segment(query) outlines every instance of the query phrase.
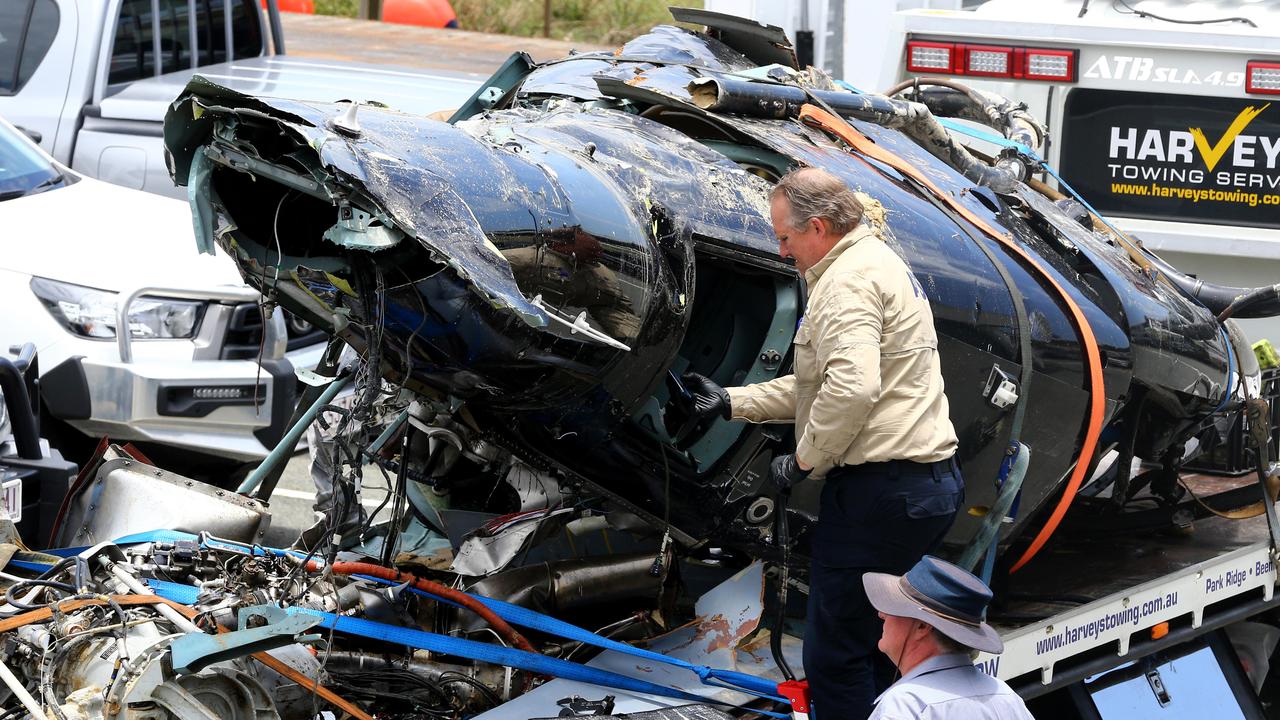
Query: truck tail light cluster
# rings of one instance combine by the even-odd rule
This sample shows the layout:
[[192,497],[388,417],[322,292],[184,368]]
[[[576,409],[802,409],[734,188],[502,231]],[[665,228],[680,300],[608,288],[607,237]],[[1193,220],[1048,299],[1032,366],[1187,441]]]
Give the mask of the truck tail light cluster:
[[1246,82],[1246,92],[1254,94],[1280,94],[1280,62],[1249,61],[1247,65]]
[[[1077,50],[1002,46],[910,40],[907,44],[907,70],[912,72],[1020,79],[1056,82],[1076,82]],[[1280,70],[1275,78],[1280,81]]]

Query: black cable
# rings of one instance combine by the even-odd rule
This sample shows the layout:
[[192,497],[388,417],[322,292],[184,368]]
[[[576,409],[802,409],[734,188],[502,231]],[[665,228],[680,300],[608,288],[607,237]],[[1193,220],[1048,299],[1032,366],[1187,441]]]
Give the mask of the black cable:
[[483,683],[467,675],[454,671],[448,671],[441,674],[439,682],[443,685],[460,682],[472,686],[484,696],[495,707],[502,704],[502,699],[493,690]]
[[50,603],[28,604],[16,600],[14,596],[19,589],[31,586],[40,586],[63,591],[72,595],[77,594],[78,590],[70,585],[64,583],[38,579],[17,581],[5,590],[5,599],[10,605],[23,610],[30,610],[40,608]]
[[785,624],[785,613],[788,594],[790,553],[789,546],[789,528],[787,514],[789,491],[781,490],[775,501],[775,541],[781,552],[781,562],[779,568],[780,587],[778,593],[778,606],[775,624],[770,637],[771,652],[777,665],[785,680],[793,681],[797,678],[784,657],[782,646],[782,637]]
[[403,697],[411,697],[407,694],[390,690],[386,691],[374,689],[374,685],[381,683],[390,688],[394,683],[415,685],[426,690],[433,695],[438,704],[447,704],[451,698],[450,694],[440,685],[413,671],[389,667],[374,671],[330,671],[330,676],[347,686],[347,692],[354,694],[385,694]]
[[401,267],[401,274],[405,277],[408,287],[418,300],[421,314],[420,322],[408,339],[405,346],[406,368],[396,393],[397,397],[404,390],[412,374],[414,367],[414,344],[427,322],[428,310],[421,293],[416,286],[416,282],[409,278],[408,274]]
[[414,427],[410,421],[406,426],[402,444],[400,462],[397,471],[391,517],[389,521],[387,534],[385,535],[381,563],[385,567],[393,567],[394,553],[394,546],[399,542],[399,520],[404,508],[403,500],[407,492],[407,472],[411,439],[412,439]]
[[381,513],[393,496],[395,488],[392,480],[383,466],[381,462],[375,462],[375,466],[382,475],[387,485],[387,489],[380,503],[369,515],[362,533],[367,532],[371,527],[372,523],[379,513]]
[[[1193,20],[1183,20],[1171,18],[1140,10],[1135,9],[1124,0],[1112,0],[1112,7],[1118,14],[1130,14],[1145,18],[1150,18],[1170,23],[1188,25],[1203,25],[1236,22],[1244,23],[1255,28],[1259,27],[1252,20],[1239,16],[1226,17],[1215,19]],[[1128,12],[1122,12],[1116,5],[1124,7]]]
[[53,578],[60,572],[73,564],[77,561],[78,556],[71,556],[60,560],[43,573],[36,579],[47,580]]

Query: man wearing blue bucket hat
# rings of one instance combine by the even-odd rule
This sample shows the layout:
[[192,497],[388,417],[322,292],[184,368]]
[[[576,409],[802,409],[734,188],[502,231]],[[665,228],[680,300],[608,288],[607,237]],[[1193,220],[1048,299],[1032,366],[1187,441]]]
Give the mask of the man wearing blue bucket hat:
[[974,650],[997,654],[1003,651],[1002,639],[984,619],[992,592],[979,578],[952,564],[927,555],[902,577],[883,573],[865,573],[862,578],[867,597],[885,623],[878,647],[896,666],[903,676],[879,697],[870,720],[969,718],[981,720],[1028,720],[1032,718],[1021,698],[999,679],[987,675],[974,667],[970,653]]

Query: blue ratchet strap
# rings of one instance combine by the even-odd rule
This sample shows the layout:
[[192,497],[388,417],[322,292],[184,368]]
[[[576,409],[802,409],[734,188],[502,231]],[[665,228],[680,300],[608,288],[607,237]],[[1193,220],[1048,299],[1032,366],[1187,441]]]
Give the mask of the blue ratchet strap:
[[[704,683],[754,695],[782,703],[789,702],[777,694],[777,683],[767,679],[735,671],[711,668],[637,647],[601,636],[588,630],[527,608],[491,598],[472,596],[495,612],[500,617],[513,624],[639,658],[683,668],[695,673]],[[410,587],[409,591],[458,607],[453,603],[425,591]],[[357,577],[389,585],[399,585],[394,581],[366,576]]]
[[[286,608],[289,614],[304,614],[321,618],[323,627],[358,636],[520,669],[535,673],[602,686],[699,703],[725,703],[674,688],[664,687],[651,682],[588,666],[512,648],[442,635],[304,608]],[[790,716],[780,713],[765,713],[774,717],[785,718]]]
[[[994,564],[996,559],[999,541],[999,533],[997,532],[991,541],[985,555],[980,577],[989,587],[994,571]],[[997,486],[997,496],[1000,489],[1008,480],[1019,451],[1019,445],[1015,442],[1006,453],[999,468]],[[1012,517],[1016,515],[1016,509],[1011,509],[1007,516]],[[1014,501],[1015,507],[1020,497],[1020,491]]]
[[[364,619],[347,617],[308,608],[291,607],[284,610],[291,615],[302,614],[320,618],[322,627],[357,636],[524,670],[531,672],[600,686],[699,703],[727,703],[610,671],[503,646],[417,630]],[[198,592],[195,587],[165,581],[148,580],[150,587],[161,597],[185,604],[193,603]],[[788,715],[768,713],[784,719]]]
[[[499,600],[473,595],[475,599],[484,604],[505,620],[516,625],[654,662],[676,666],[694,673],[704,684],[744,693],[782,703],[789,703],[787,699],[777,694],[777,682],[745,673],[699,665],[607,638],[585,629],[529,609]],[[159,530],[126,536],[115,541],[117,545],[156,542],[194,541],[200,538],[193,534],[167,530]],[[180,603],[189,604],[194,603],[198,590],[189,586],[152,579],[146,581],[158,594]],[[205,537],[205,546],[245,552],[252,546],[252,554],[266,553],[285,555],[292,552],[278,549],[221,542]],[[410,586],[409,591],[457,607],[456,603]],[[400,585],[395,581],[358,574],[357,578],[389,585]],[[44,570],[49,566],[23,562],[20,566],[35,570]],[[421,631],[386,626],[394,629],[415,632]],[[484,647],[493,647],[485,643],[474,643]],[[698,696],[699,702],[708,700]],[[584,667],[570,662],[573,667]],[[562,675],[556,676],[579,679]]]
[[[164,529],[126,535],[111,542],[116,545],[126,545],[146,543],[186,541],[197,541],[199,536],[189,533]],[[74,547],[42,550],[41,552],[62,557],[68,557],[76,555],[87,549],[91,546]]]

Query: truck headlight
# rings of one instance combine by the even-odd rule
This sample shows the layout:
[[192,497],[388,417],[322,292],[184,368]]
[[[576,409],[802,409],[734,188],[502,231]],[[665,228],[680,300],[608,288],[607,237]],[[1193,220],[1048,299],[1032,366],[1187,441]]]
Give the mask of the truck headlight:
[[[107,339],[116,337],[118,294],[33,276],[29,287],[57,322],[70,332],[82,337]],[[189,338],[194,336],[204,309],[204,303],[163,298],[146,297],[134,301],[130,308],[128,319],[131,337],[136,339]]]

